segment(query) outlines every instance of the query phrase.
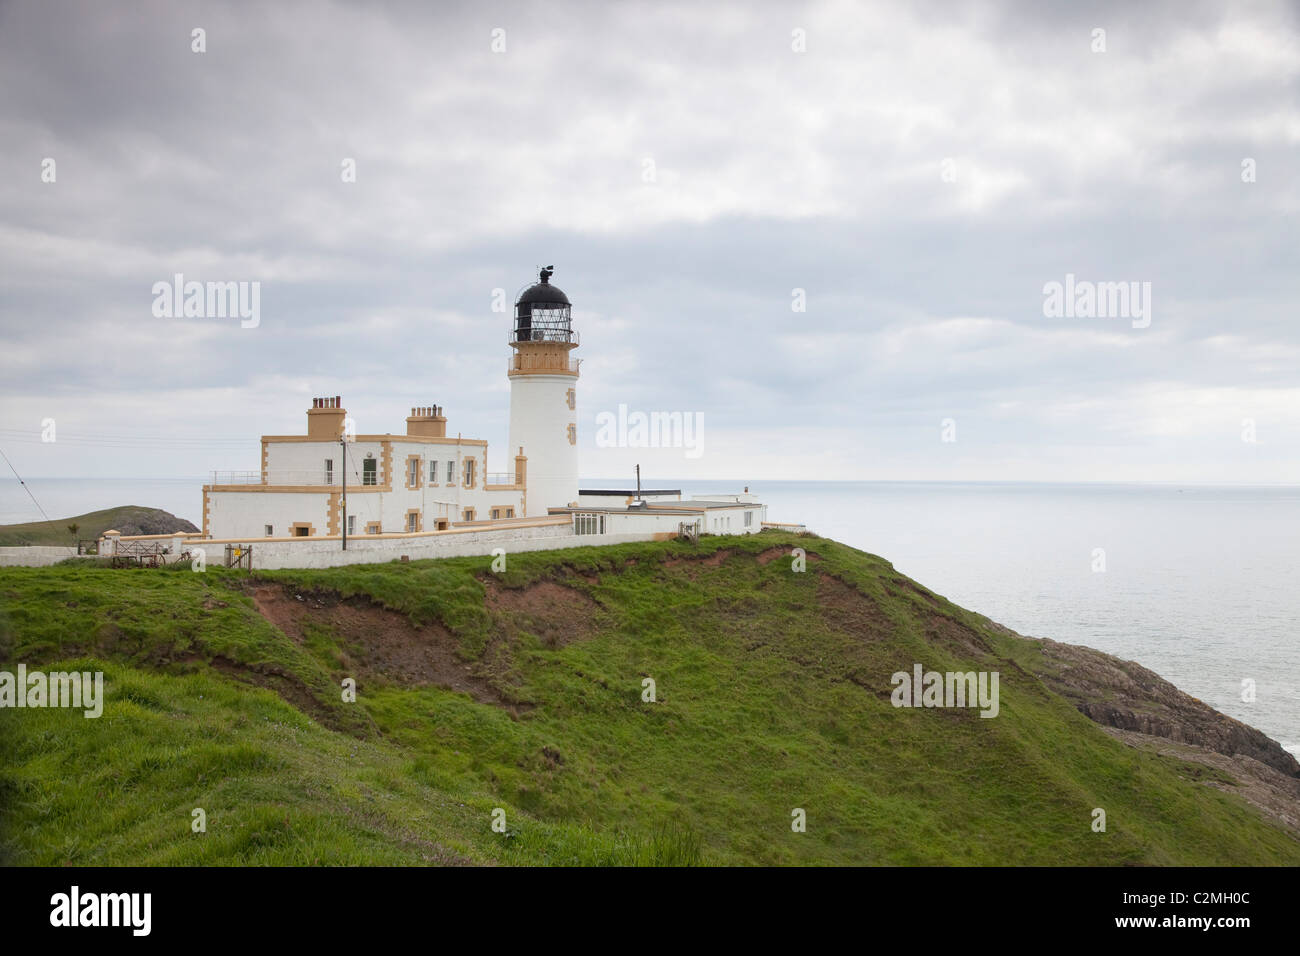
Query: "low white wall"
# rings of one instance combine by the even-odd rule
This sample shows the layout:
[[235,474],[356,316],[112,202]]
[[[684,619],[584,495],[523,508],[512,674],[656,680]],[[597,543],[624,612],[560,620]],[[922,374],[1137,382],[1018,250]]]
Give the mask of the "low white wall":
[[[391,538],[349,538],[347,551],[342,551],[340,540],[266,542],[251,540],[253,568],[257,570],[271,570],[285,568],[322,568],[348,565],[391,562],[405,555],[412,560],[469,556],[490,556],[494,548],[503,548],[507,555],[523,552],[654,540],[653,532],[625,534],[576,535],[568,524],[530,528],[490,530],[397,539]],[[209,545],[208,563],[219,563],[225,545]]]
[[20,547],[0,547],[0,566],[48,566],[77,555],[76,547],[58,546],[24,546]]

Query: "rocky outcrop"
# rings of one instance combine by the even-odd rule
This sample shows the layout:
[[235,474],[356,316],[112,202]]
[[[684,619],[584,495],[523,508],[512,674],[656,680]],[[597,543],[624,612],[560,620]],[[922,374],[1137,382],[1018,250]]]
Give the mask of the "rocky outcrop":
[[1258,730],[1217,711],[1135,662],[1125,661],[1090,648],[1042,639],[1042,663],[1035,674],[1049,687],[1071,701],[1084,715],[1105,726],[1201,747],[1226,756],[1247,756],[1288,776],[1300,778],[1300,763],[1279,744]]
[[159,509],[142,509],[137,513],[120,520],[116,528],[123,536],[165,534],[179,532],[197,533],[199,529],[191,522]]

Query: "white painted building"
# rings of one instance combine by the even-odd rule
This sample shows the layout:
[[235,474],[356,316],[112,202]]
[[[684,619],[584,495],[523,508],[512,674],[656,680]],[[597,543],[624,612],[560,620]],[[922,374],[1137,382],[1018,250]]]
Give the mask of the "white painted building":
[[339,397],[316,398],[308,411],[305,435],[262,435],[260,471],[247,473],[216,473],[203,490],[203,539],[241,543],[272,539],[370,539],[381,553],[389,536],[401,536],[392,546],[411,551],[410,537],[489,528],[507,535],[529,518],[553,525],[557,518],[568,518],[574,535],[616,538],[629,535],[669,536],[689,527],[698,533],[741,534],[760,531],[767,509],[751,494],[683,498],[680,491],[580,491],[578,486],[577,395],[580,362],[571,355],[579,344],[567,296],[549,282],[553,270],[548,266],[516,302],[508,374],[511,388],[509,434],[514,466],[507,474],[487,474],[487,442],[447,433],[447,420],[440,405],[412,408],[403,434],[357,433]]
[[261,472],[216,474],[204,490],[203,528],[205,535],[223,539],[341,536],[345,527],[348,536],[441,530],[459,524],[520,517],[524,515],[526,458],[517,455],[515,472],[505,475],[488,475],[486,441],[446,436],[446,420],[439,405],[412,408],[404,434],[351,434],[340,398],[316,398],[308,412],[306,435],[263,435]]
[[733,535],[753,534],[761,531],[768,511],[753,495],[680,497],[680,492],[648,491],[584,491],[580,492],[578,502],[570,507],[549,509],[552,515],[565,514],[572,515],[576,534],[624,534],[642,530],[675,535],[681,533]]

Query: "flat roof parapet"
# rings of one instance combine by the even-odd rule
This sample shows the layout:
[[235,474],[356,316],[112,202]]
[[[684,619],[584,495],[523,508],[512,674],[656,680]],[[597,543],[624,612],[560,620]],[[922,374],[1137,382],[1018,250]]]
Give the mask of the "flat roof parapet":
[[645,489],[639,492],[634,489],[622,490],[599,489],[595,490],[579,489],[578,496],[635,496],[639,494],[643,496],[648,495],[680,495],[681,491],[677,489]]

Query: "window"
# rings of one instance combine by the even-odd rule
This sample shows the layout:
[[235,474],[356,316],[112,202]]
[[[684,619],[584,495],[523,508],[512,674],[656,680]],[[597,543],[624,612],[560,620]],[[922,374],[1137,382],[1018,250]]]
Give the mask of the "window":
[[501,516],[501,509],[497,508],[493,508],[491,511],[491,520],[498,520]]
[[309,536],[311,532],[311,525],[304,523],[294,523],[291,527],[291,536]]
[[420,479],[422,471],[419,456],[410,456],[407,460],[407,488],[412,489],[420,488]]
[[576,445],[576,424],[569,424],[567,427],[567,434],[569,443],[572,445]]
[[415,511],[409,511],[407,515],[407,532],[416,532],[420,530],[419,523],[419,513]]
[[574,388],[568,388],[566,394],[566,403],[568,408],[572,410],[576,408],[576,393]]
[[363,485],[370,485],[372,486],[377,484],[377,462],[373,457],[369,457],[363,460]]
[[744,514],[744,527],[752,527],[753,519],[753,511],[746,511]]
[[324,459],[324,484],[328,485],[332,485],[334,482],[333,474],[334,476],[334,464],[333,459]]
[[505,518],[514,518],[514,511],[513,507],[509,507],[505,509]]
[[438,466],[438,462],[434,460],[430,459],[429,464],[429,481],[432,485],[437,482]]
[[451,460],[447,461],[446,479],[446,483],[450,485],[455,483],[455,462]]
[[475,458],[466,458],[464,461],[464,486],[471,489],[475,484]]
[[605,516],[601,514],[580,514],[574,514],[574,522],[575,534],[605,534]]
[[347,530],[348,534],[353,535],[356,533],[356,515],[349,515],[347,518]]
[[268,523],[265,527],[265,536],[269,537],[273,536],[273,526]]
[[471,508],[466,508],[463,513],[463,521],[475,521],[475,509]]
[[366,534],[382,534],[380,522],[368,522],[366,526]]

